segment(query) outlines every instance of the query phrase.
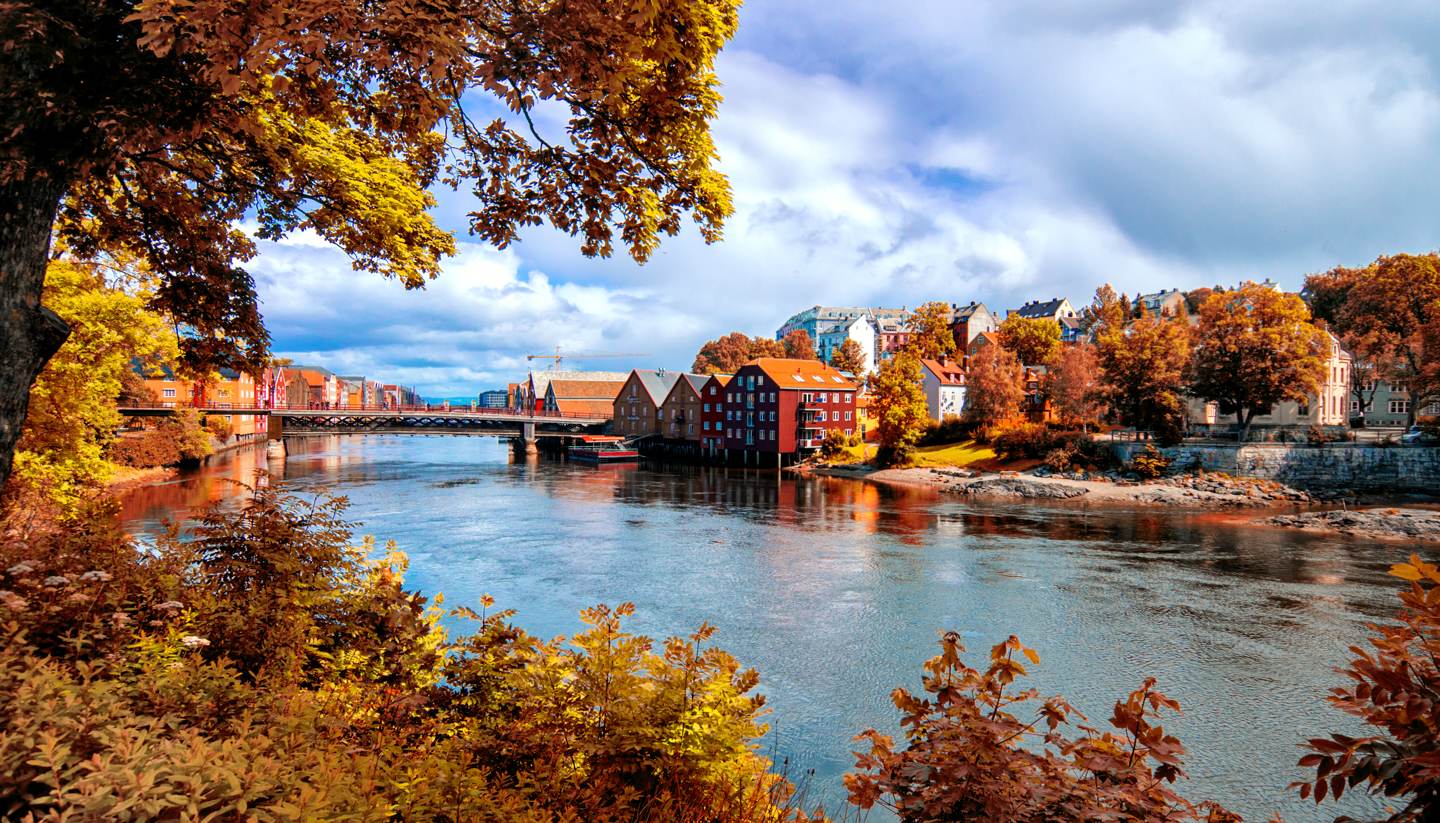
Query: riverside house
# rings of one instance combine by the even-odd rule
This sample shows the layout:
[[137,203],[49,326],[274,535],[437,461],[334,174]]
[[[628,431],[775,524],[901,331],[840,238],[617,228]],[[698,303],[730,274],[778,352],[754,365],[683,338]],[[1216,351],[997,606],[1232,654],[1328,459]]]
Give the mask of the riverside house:
[[615,433],[624,437],[638,437],[661,434],[659,414],[662,403],[682,373],[662,370],[647,370],[635,369],[630,372],[624,383],[620,392],[613,400],[613,424]]
[[[1265,413],[1254,416],[1250,440],[1268,440],[1281,437],[1286,430],[1306,431],[1312,426],[1343,432],[1348,427],[1352,357],[1333,334],[1325,333],[1327,345],[1325,367],[1318,392],[1302,402],[1283,401]],[[1219,404],[1189,397],[1187,403],[1192,433],[1227,433],[1237,430],[1234,410],[1220,408]]]
[[725,447],[724,437],[726,412],[724,400],[725,389],[732,379],[733,375],[710,375],[701,389],[702,402],[701,409],[701,447],[713,456]]
[[660,434],[667,440],[687,442],[699,445],[702,433],[702,392],[709,378],[705,375],[691,374],[682,374],[662,402],[659,412]]
[[541,411],[546,414],[557,414],[565,416],[582,416],[609,419],[613,416],[614,401],[623,388],[627,376],[612,372],[573,372],[550,379],[546,387]]
[[[520,384],[515,396],[516,402],[515,411],[528,414],[542,414],[546,408],[546,400],[550,382],[556,380],[569,381],[573,383],[584,381],[623,383],[629,376],[626,372],[579,371],[551,370],[531,371],[525,381]],[[585,395],[585,399],[593,399],[593,396]],[[562,398],[557,396],[557,402]]]
[[725,450],[742,454],[744,462],[759,465],[780,465],[818,447],[827,436],[852,434],[856,427],[855,412],[856,384],[835,369],[818,361],[777,358],[758,358],[740,368],[725,389]]
[[958,417],[964,409],[966,388],[965,376],[961,363],[947,357],[937,360],[921,359],[923,388],[931,420],[941,421],[948,417]]

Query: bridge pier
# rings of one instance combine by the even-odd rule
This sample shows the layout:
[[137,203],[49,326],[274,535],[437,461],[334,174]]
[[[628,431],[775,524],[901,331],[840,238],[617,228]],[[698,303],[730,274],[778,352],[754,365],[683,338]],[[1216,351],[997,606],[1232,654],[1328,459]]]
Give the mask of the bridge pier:
[[516,452],[527,456],[538,455],[538,449],[535,422],[523,422],[521,426],[521,437],[514,441]]
[[266,414],[267,424],[267,440],[275,441],[283,439],[283,417],[274,413]]

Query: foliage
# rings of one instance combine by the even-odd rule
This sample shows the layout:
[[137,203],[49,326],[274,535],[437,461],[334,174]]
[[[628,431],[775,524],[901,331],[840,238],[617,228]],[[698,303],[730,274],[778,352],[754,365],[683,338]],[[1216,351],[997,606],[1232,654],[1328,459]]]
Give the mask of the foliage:
[[765,337],[751,337],[741,332],[732,332],[702,345],[692,365],[691,372],[701,374],[732,374],[751,360],[761,357],[785,357],[785,351],[781,342]]
[[[1440,336],[1440,252],[1420,255],[1402,254],[1381,257],[1364,269],[1339,268],[1306,278],[1304,294],[1315,316],[1326,321],[1363,367],[1374,373],[1356,375],[1360,381],[1373,376],[1388,382],[1411,381],[1411,396],[1417,401],[1440,394],[1440,346],[1432,346],[1427,353],[1427,331]],[[1373,391],[1367,396],[1362,392],[1359,396],[1364,409],[1373,401]],[[1421,402],[1411,402],[1411,423]]]
[[92,517],[79,529],[48,529],[0,545],[0,816],[150,820],[212,815],[222,819],[424,819],[618,823],[640,819],[750,823],[807,819],[791,809],[792,790],[754,750],[764,708],[756,674],[710,644],[712,626],[660,644],[623,630],[631,605],[585,610],[586,631],[544,643],[511,624],[511,611],[454,609],[450,616],[475,621],[475,632],[449,641],[437,626],[440,605],[403,589],[404,556],[352,543],[341,500],[302,501],[261,486],[241,511],[207,513],[195,543],[171,535],[143,553]]
[[950,305],[942,301],[932,301],[918,306],[909,316],[906,321],[906,328],[911,332],[906,345],[921,359],[937,359],[954,353],[956,349],[956,342],[951,326],[952,311]]
[[1015,353],[1022,364],[1030,366],[1042,366],[1050,364],[1061,350],[1061,330],[1057,321],[1047,318],[1027,318],[1014,313],[1001,323],[996,333],[998,340],[1003,347]]
[[1104,407],[1100,392],[1100,368],[1095,346],[1088,343],[1077,343],[1063,347],[1051,363],[1046,375],[1045,390],[1052,408],[1061,422],[1086,428],[1103,417]]
[[928,406],[922,386],[921,364],[914,351],[905,348],[882,364],[874,376],[869,413],[876,426],[879,444],[877,459],[882,465],[904,465],[912,459],[914,447],[921,435],[929,418]]
[[797,329],[788,333],[781,342],[785,358],[808,360],[818,360],[814,342],[806,330],[802,329]]
[[1410,588],[1400,593],[1402,607],[1394,624],[1372,625],[1371,649],[1352,645],[1353,660],[1342,672],[1351,682],[1331,690],[1329,703],[1382,732],[1362,738],[1339,734],[1309,740],[1299,766],[1315,770],[1315,779],[1296,783],[1302,797],[1313,797],[1318,805],[1328,796],[1338,800],[1346,790],[1363,784],[1369,793],[1406,803],[1386,819],[1395,823],[1431,820],[1440,814],[1440,715],[1435,710],[1436,695],[1440,692],[1440,568],[1412,554],[1408,562],[1394,565],[1389,573],[1410,583]]
[[1130,472],[1143,479],[1151,480],[1161,477],[1169,468],[1172,461],[1157,449],[1153,443],[1147,443],[1144,449],[1133,455],[1127,468]]
[[1068,453],[1066,464],[1080,456],[1083,449],[1087,462],[1093,462],[1090,458],[1097,450],[1090,446],[1081,444],[1092,439],[1088,435],[1076,430],[1054,429],[1044,424],[1027,422],[1018,422],[996,428],[991,437],[992,446],[999,457],[1010,459],[1022,458],[1037,459],[1049,459],[1052,452],[1062,450]]
[[[906,747],[897,749],[892,738],[870,729],[855,738],[869,747],[856,755],[856,770],[845,777],[851,802],[866,810],[879,805],[892,809],[904,823],[949,820],[1034,821],[1146,820],[1239,821],[1238,817],[1211,803],[1191,804],[1169,786],[1183,776],[1184,746],[1158,724],[1161,710],[1179,711],[1179,703],[1159,692],[1152,677],[1114,707],[1110,732],[1087,726],[1085,717],[1059,696],[1036,704],[1038,692],[1015,688],[1016,680],[1029,674],[1023,661],[1038,665],[1040,656],[1013,636],[991,648],[989,664],[983,671],[965,665],[958,631],[943,634],[940,654],[925,663],[924,698],[899,687],[891,694],[906,734]],[[1073,725],[1081,734],[1067,737],[1066,728]],[[1033,707],[1033,716],[1023,717],[1019,713]]]
[[1124,425],[1151,431],[1163,443],[1176,443],[1184,436],[1186,413],[1183,397],[1184,377],[1190,354],[1190,328],[1186,321],[1174,318],[1141,317],[1127,324],[1117,313],[1121,301],[1110,300],[1097,291],[1097,316],[1102,317],[1095,331],[1098,360],[1101,368],[1101,390],[1108,406]]
[[861,345],[853,339],[847,337],[831,354],[830,365],[840,371],[849,373],[859,378],[863,377],[867,371],[865,351]]
[[831,430],[827,437],[822,441],[817,453],[820,458],[829,461],[833,461],[848,457],[851,449],[864,445],[860,433],[855,432],[848,436],[835,430]]
[[223,415],[209,415],[204,420],[204,427],[206,431],[217,439],[223,441],[229,438],[233,430],[231,423]]
[[176,465],[198,461],[211,453],[212,448],[208,432],[200,426],[198,414],[192,409],[180,408],[172,416],[160,419],[154,428],[147,429],[137,436],[120,437],[111,443],[105,455],[108,460],[120,465],[142,468]]
[[1212,293],[1199,308],[1191,365],[1190,392],[1199,398],[1220,403],[1221,411],[1235,414],[1240,433],[1239,440],[1244,443],[1255,416],[1286,400],[1300,402],[1317,393],[1326,368],[1324,356],[1328,342],[1324,334],[1310,323],[1309,310],[1299,296],[1248,282],[1235,291]]
[[29,414],[19,441],[13,482],[33,488],[64,512],[74,512],[85,497],[93,496],[109,479],[112,471],[103,454],[122,422],[115,405],[135,361],[170,360],[176,355],[175,337],[162,318],[145,309],[146,295],[108,286],[98,267],[67,261],[55,261],[47,268],[44,303],[71,326],[71,335],[42,371],[30,389]]
[[973,436],[975,428],[973,424],[962,417],[950,415],[939,421],[934,421],[926,428],[916,443],[920,446],[927,446],[954,443],[969,439]]
[[1025,397],[1025,378],[1024,369],[1019,360],[1012,352],[997,344],[981,346],[970,358],[966,376],[966,400],[964,418],[981,431],[1018,417]]

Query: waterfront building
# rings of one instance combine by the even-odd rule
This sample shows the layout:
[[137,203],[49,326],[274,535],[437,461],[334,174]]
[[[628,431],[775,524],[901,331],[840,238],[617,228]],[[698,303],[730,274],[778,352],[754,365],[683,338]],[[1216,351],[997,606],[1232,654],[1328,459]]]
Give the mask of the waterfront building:
[[192,389],[189,381],[180,379],[169,365],[148,366],[134,361],[131,366],[144,380],[145,386],[155,397],[161,406],[167,408],[176,408],[189,405],[192,395]]
[[[1349,414],[1351,418],[1363,418],[1364,427],[1371,428],[1404,427],[1410,423],[1412,409],[1417,417],[1440,417],[1440,398],[1415,400],[1410,391],[1410,382],[1402,380],[1388,381],[1376,380],[1366,382],[1358,386],[1359,392],[1369,400],[1369,407],[1362,410],[1361,399],[1352,385],[1349,400]],[[1422,404],[1417,408],[1411,408],[1417,402]]]
[[542,413],[610,419],[613,414],[614,401],[624,385],[626,376],[615,372],[565,372],[563,376],[553,377],[547,382],[541,409]]
[[776,358],[759,358],[740,368],[725,389],[725,449],[755,454],[754,462],[761,465],[784,463],[787,458],[818,448],[825,438],[836,434],[851,435],[855,429],[855,401],[858,385],[835,369],[817,361]]
[[662,402],[659,412],[660,434],[668,440],[700,442],[703,430],[702,420],[703,389],[709,379],[709,375],[687,374],[680,375]]
[[732,375],[721,374],[709,376],[701,390],[701,446],[713,455],[719,450],[724,448],[724,438],[726,410],[724,389],[732,379]]
[[641,437],[661,434],[659,415],[660,407],[682,373],[663,370],[649,370],[635,369],[630,372],[613,402],[614,433],[627,437]]
[[539,414],[544,412],[547,392],[551,380],[615,382],[623,383],[629,376],[626,372],[599,372],[549,369],[540,371],[531,371],[520,385],[516,394],[516,404],[514,408],[517,412]]
[[941,421],[948,417],[958,417],[964,409],[966,388],[965,375],[960,362],[945,356],[939,360],[921,359],[923,386],[930,418],[935,421]]
[[395,384],[381,384],[381,402],[388,408],[394,408],[417,405],[421,404],[421,398],[413,387],[406,387]]
[[[210,379],[193,383],[192,404],[197,407],[212,409],[253,409],[257,407],[254,377],[249,374],[222,367]],[[230,427],[232,435],[237,439],[251,439],[256,435],[258,418],[252,414],[220,414]]]
[[294,380],[303,384],[307,387],[306,401],[305,406],[309,408],[332,408],[340,403],[339,377],[325,368],[310,366],[287,367],[287,380]]

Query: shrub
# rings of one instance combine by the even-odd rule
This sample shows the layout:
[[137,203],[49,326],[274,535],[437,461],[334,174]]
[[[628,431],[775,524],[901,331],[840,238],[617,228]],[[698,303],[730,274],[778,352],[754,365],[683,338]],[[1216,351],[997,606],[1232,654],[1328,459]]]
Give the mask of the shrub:
[[1145,449],[1133,455],[1127,468],[1134,474],[1143,479],[1155,479],[1163,475],[1172,463],[1171,459],[1165,456],[1157,449],[1153,443],[1147,443]]
[[631,605],[585,610],[586,629],[568,640],[540,641],[512,625],[510,611],[454,609],[449,614],[478,622],[476,632],[449,642],[437,626],[440,604],[403,589],[404,556],[353,543],[342,500],[303,501],[263,487],[239,511],[209,511],[188,542],[173,532],[142,553],[110,525],[38,530],[0,545],[0,819],[32,814],[36,819],[445,819],[527,821],[628,821],[641,819],[751,823],[807,819],[793,808],[793,790],[754,750],[764,706],[757,675],[711,644],[712,627],[659,643],[623,630]]
[[223,441],[229,438],[233,429],[231,423],[222,416],[214,415],[210,415],[205,418],[204,423],[204,429],[217,439]]
[[942,445],[965,441],[973,438],[977,426],[961,417],[951,415],[938,422],[932,422],[922,434],[918,442],[919,446]]
[[1078,455],[1078,448],[1073,444],[1068,444],[1052,450],[1045,455],[1045,465],[1053,471],[1061,472],[1070,470],[1073,466]]
[[1049,460],[1052,453],[1059,451],[1064,455],[1057,455],[1057,460],[1073,461],[1083,454],[1085,462],[1095,462],[1090,460],[1091,455],[1099,456],[1099,451],[1088,444],[1092,442],[1091,436],[1078,430],[1060,430],[1036,423],[1018,423],[1006,427],[992,436],[992,445],[998,456],[1009,459],[1024,458]]
[[[870,729],[855,738],[869,747],[856,755],[856,770],[844,777],[851,802],[866,810],[880,804],[893,810],[902,821],[979,820],[1013,821],[1178,820],[1239,821],[1239,817],[1212,803],[1190,803],[1169,787],[1183,775],[1184,746],[1157,723],[1162,709],[1178,710],[1180,705],[1157,690],[1153,678],[1115,705],[1110,731],[1101,732],[1081,724],[1077,737],[1065,736],[1072,717],[1085,719],[1062,698],[1054,696],[1036,706],[1037,693],[1015,689],[1012,684],[1028,673],[1023,660],[1038,665],[1040,656],[1013,637],[991,648],[989,664],[983,671],[965,665],[958,632],[944,634],[940,654],[925,664],[924,699],[899,688],[891,696],[906,733],[906,746],[897,749],[892,738]],[[1028,703],[1035,708],[1030,718],[1017,715]]]
[[1328,796],[1339,800],[1345,791],[1363,785],[1369,793],[1406,803],[1386,819],[1393,822],[1434,820],[1440,817],[1440,714],[1436,710],[1436,697],[1440,689],[1440,569],[1412,554],[1408,562],[1394,565],[1389,573],[1410,582],[1410,589],[1399,594],[1402,605],[1395,624],[1372,625],[1371,650],[1352,646],[1355,657],[1342,673],[1350,679],[1346,685],[1332,689],[1328,701],[1342,711],[1360,719],[1381,733],[1363,737],[1338,734],[1309,740],[1299,766],[1316,771],[1314,780],[1297,782],[1301,797],[1313,797],[1317,805]]
[[200,460],[212,452],[208,432],[200,426],[198,417],[192,409],[181,409],[173,416],[161,419],[155,428],[145,430],[141,435],[121,437],[109,445],[106,456],[109,460],[117,464],[139,468],[176,465]]

